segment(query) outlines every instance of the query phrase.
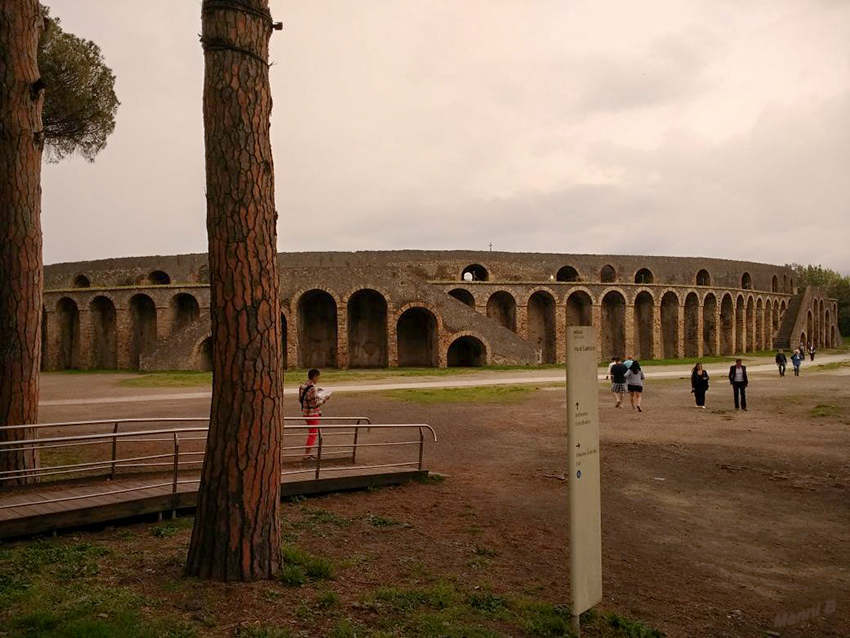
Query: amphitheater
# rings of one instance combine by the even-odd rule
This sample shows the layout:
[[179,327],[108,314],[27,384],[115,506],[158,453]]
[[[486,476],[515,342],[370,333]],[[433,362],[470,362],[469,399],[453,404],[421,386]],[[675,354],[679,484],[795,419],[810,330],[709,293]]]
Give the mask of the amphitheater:
[[[555,364],[565,362],[564,332],[567,325],[598,325],[600,359],[629,354],[642,359],[697,357],[750,352],[811,342],[820,349],[838,344],[837,303],[813,287],[798,295],[793,269],[751,262],[700,258],[453,251],[296,252],[280,254],[283,333],[286,367],[361,368]],[[42,368],[47,369],[209,370],[211,357],[209,271],[205,254],[111,259],[50,265],[45,268]]]

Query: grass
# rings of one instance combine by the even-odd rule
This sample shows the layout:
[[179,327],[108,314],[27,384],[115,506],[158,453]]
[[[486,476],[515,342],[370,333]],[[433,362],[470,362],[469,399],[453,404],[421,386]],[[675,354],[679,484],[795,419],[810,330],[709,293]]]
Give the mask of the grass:
[[820,418],[837,417],[841,415],[841,411],[839,407],[827,404],[821,404],[812,408],[809,413],[810,417],[815,418]]
[[334,578],[334,569],[329,560],[311,554],[293,545],[285,545],[281,550],[282,569],[278,577],[279,581],[289,586],[298,587],[305,585],[309,581],[328,580]]
[[160,372],[148,374],[137,374],[129,378],[123,379],[118,382],[119,386],[126,387],[149,388],[165,388],[210,386],[212,381],[212,372],[186,371],[172,371],[170,372]]
[[509,386],[486,386],[455,388],[394,390],[381,393],[388,398],[408,402],[427,405],[436,404],[470,403],[505,404],[518,403],[530,396],[538,388],[533,386]]
[[842,361],[838,362],[834,362],[826,364],[822,364],[814,366],[813,371],[824,371],[835,370],[850,367],[850,361]]

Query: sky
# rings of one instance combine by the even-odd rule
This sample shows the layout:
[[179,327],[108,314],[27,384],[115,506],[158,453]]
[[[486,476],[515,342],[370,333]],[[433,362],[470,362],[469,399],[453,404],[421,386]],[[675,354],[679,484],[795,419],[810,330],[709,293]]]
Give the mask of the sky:
[[[850,274],[850,3],[845,0],[644,0],[640,2],[551,0],[271,0],[272,14],[285,28],[272,36],[270,77],[274,103],[271,121],[280,250],[462,249],[506,251],[704,256],[775,263],[815,263]],[[44,262],[206,251],[202,105],[203,57],[199,42],[201,0],[43,0],[67,30],[98,43],[115,75],[120,106],[115,131],[94,164],[78,158],[45,165],[43,176]]]

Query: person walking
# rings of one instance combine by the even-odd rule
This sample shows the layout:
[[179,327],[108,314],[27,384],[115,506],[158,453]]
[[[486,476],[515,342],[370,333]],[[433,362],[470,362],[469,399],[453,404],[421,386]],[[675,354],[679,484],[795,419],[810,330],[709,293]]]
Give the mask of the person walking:
[[816,352],[816,349],[814,343],[811,343],[809,349],[810,361],[814,361]]
[[729,381],[733,388],[735,410],[741,409],[747,412],[746,395],[746,388],[748,384],[748,380],[746,367],[742,363],[742,359],[736,359],[735,365],[731,366],[729,372]]
[[633,408],[642,413],[641,400],[643,389],[643,382],[645,377],[638,360],[633,360],[626,374],[626,383],[630,398],[630,402]]
[[799,377],[800,375],[800,368],[802,360],[802,356],[799,350],[795,350],[791,358],[791,360],[794,372],[794,376]]
[[705,399],[706,393],[709,387],[709,376],[706,370],[704,370],[702,363],[698,362],[693,369],[691,377],[692,392],[695,396],[696,407],[705,409]]
[[320,420],[316,417],[322,417],[320,408],[328,399],[330,395],[324,393],[317,387],[320,377],[320,371],[312,368],[308,373],[307,381],[299,387],[299,399],[305,423],[309,428],[305,445],[304,460],[315,460],[312,451],[317,439]]
[[605,380],[609,380],[611,372],[612,367],[619,361],[619,357],[611,357],[611,362],[608,364],[607,369]]
[[610,370],[611,386],[611,390],[614,394],[616,399],[615,408],[620,408],[626,391],[626,379],[627,369],[625,365],[620,361],[620,357],[615,357],[615,360]]
[[784,377],[786,369],[787,363],[787,359],[784,350],[780,349],[775,357],[775,361],[778,368],[780,377]]

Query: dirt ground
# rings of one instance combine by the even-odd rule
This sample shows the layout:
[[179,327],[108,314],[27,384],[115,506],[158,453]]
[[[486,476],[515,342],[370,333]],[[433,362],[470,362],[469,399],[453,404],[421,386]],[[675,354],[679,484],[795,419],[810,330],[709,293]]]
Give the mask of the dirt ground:
[[[693,408],[687,380],[648,380],[642,413],[613,408],[610,393],[600,384],[604,599],[601,607],[665,631],[668,636],[760,636],[850,637],[850,379],[845,368],[796,378],[752,374],[748,412],[734,412],[729,384],[712,382],[706,411]],[[568,601],[568,555],[565,398],[562,389],[542,388],[511,404],[416,404],[378,394],[334,395],[325,415],[365,414],[377,422],[424,422],[434,425],[439,441],[426,447],[427,467],[448,476],[446,482],[308,499],[307,504],[352,521],[376,512],[404,523],[381,532],[355,527],[314,534],[302,527],[297,540],[305,549],[337,560],[358,562],[335,581],[334,588],[345,602],[365,588],[396,582],[411,584],[444,577],[473,588],[483,583],[495,592],[524,592],[552,602]],[[206,413],[208,403],[202,399],[101,406],[59,406],[42,408],[41,418],[48,422],[108,416],[192,416]],[[160,569],[166,549],[137,556],[132,583],[146,593],[167,594],[164,582],[179,577],[179,565]],[[262,597],[258,585],[222,591],[216,607],[221,628],[246,620],[247,598]],[[820,615],[785,628],[773,627],[776,615],[804,612],[820,603]],[[162,541],[178,554],[188,540],[187,534]],[[304,503],[284,506],[292,520],[304,520]],[[262,613],[291,619],[284,606],[273,606]],[[294,398],[286,414],[297,414]]]

